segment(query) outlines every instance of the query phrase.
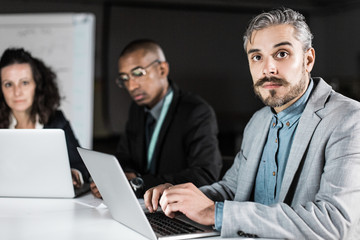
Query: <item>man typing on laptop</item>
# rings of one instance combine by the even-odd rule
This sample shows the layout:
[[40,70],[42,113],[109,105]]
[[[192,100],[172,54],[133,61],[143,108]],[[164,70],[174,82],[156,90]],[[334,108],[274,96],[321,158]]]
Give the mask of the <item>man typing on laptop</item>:
[[266,238],[295,239],[359,239],[360,195],[360,103],[336,93],[322,78],[311,78],[310,73],[314,65],[315,51],[312,47],[312,35],[303,15],[290,9],[277,9],[257,16],[252,20],[244,36],[244,47],[247,54],[255,92],[266,106],[254,114],[245,128],[243,142],[232,166],[221,181],[198,189],[191,183],[179,185],[164,184],[147,191],[144,196],[146,205],[151,213],[160,205],[167,216],[174,217],[175,212],[181,212],[194,221],[207,225],[213,225],[220,231],[222,237],[255,236]]

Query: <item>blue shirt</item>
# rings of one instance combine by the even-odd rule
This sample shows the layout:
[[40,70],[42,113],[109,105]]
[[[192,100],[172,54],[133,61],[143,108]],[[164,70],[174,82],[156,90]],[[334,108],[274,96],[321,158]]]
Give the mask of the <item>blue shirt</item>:
[[310,81],[309,87],[303,96],[297,101],[289,107],[278,113],[273,115],[270,125],[267,141],[266,141],[259,166],[255,184],[254,201],[266,205],[270,205],[278,202],[279,195],[286,165],[296,131],[301,115],[306,105],[307,100],[313,87],[313,82]]
[[[278,202],[279,195],[287,161],[291,148],[292,144],[301,115],[306,105],[306,103],[313,88],[313,81],[311,80],[308,88],[302,97],[289,107],[278,113],[274,113],[271,121],[267,139],[264,148],[258,170],[255,184],[254,201],[266,205],[270,205]],[[215,228],[220,231],[222,226],[223,204],[216,203],[215,208]]]

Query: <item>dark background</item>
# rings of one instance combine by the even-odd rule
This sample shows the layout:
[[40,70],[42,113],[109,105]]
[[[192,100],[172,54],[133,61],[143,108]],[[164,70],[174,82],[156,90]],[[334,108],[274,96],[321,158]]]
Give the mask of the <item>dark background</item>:
[[304,14],[314,36],[313,44],[316,51],[316,61],[312,75],[322,77],[338,91],[350,97],[359,100],[360,92],[360,0],[296,0],[292,1],[246,0],[155,0],[142,1],[134,0],[129,1],[117,0],[66,0],[61,1],[50,0],[14,1],[0,0],[0,13],[79,12],[90,12],[96,15],[96,36],[95,63],[94,136],[93,149],[113,153],[119,136],[123,133],[130,99],[125,91],[117,88],[114,81],[117,73],[117,59],[120,51],[129,41],[139,38],[152,38],[160,43],[170,64],[170,78],[182,88],[198,94],[213,106],[218,118],[220,147],[223,155],[234,156],[239,147],[244,126],[251,116],[262,104],[254,95],[247,60],[243,48],[242,36],[251,17],[263,11],[282,6],[290,7]]

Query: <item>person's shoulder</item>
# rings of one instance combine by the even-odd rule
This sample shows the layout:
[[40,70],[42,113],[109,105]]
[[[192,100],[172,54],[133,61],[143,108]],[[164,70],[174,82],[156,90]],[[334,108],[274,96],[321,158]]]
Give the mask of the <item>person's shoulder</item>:
[[327,128],[330,129],[330,125],[334,124],[334,126],[346,126],[347,123],[354,124],[352,123],[360,124],[358,120],[360,117],[360,104],[359,102],[333,90],[331,86],[322,79],[320,78],[314,78],[314,88],[311,94],[306,107],[304,111],[304,119],[312,119],[313,116],[317,116],[321,119],[323,123],[328,125]]
[[331,113],[339,112],[360,111],[360,102],[359,102],[344,95],[332,89],[330,85],[327,84],[324,80],[320,79],[318,85],[318,86],[314,91],[315,99],[312,101],[317,104],[313,104],[315,105],[320,104],[319,108],[323,103],[323,112],[333,112]]
[[216,117],[214,109],[204,99],[198,95],[188,91],[177,89],[177,91],[174,91],[174,96],[172,106],[170,111],[176,115],[179,119],[183,119],[183,121],[192,121],[195,119],[203,119],[214,120]]
[[188,90],[183,89],[177,85],[174,81],[170,80],[169,81],[170,85],[174,95],[174,100],[183,103],[196,105],[197,104],[209,104],[199,95],[194,93]]
[[339,114],[343,115],[352,114],[356,114],[360,116],[360,103],[357,101],[341,94],[335,91],[332,91],[330,95],[329,99],[324,109],[325,109],[327,113]]
[[340,104],[349,105],[351,107],[359,108],[360,106],[360,102],[344,95],[335,91],[332,91],[331,93],[331,97],[330,101],[336,102]]
[[55,110],[53,114],[54,118],[55,119],[62,120],[66,120],[65,114],[60,110]]
[[63,111],[58,109],[59,110],[55,110],[54,113],[54,115],[57,116],[65,118],[65,113],[64,115]]
[[178,95],[179,101],[180,103],[189,107],[204,106],[204,107],[211,108],[211,107],[207,101],[205,100],[199,95],[192,92],[179,89]]
[[47,127],[62,127],[65,123],[66,125],[67,120],[64,114],[61,110],[55,110],[49,119],[48,123],[44,125]]

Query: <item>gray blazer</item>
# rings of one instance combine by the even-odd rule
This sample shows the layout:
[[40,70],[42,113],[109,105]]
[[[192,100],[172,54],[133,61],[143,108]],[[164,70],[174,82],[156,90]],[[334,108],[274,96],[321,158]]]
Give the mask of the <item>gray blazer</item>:
[[235,158],[234,164],[227,172],[221,181],[201,188],[206,195],[215,201],[225,201],[221,234],[222,237],[234,237],[246,234],[254,234],[260,237],[275,238],[300,239],[359,239],[360,197],[360,103],[335,92],[320,78],[313,78],[315,85],[299,123],[289,156],[279,197],[279,203],[267,206],[253,202],[253,190],[259,163],[268,132],[271,119],[273,115],[269,107],[265,107],[255,113],[245,128],[243,140],[240,151]]

